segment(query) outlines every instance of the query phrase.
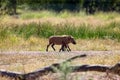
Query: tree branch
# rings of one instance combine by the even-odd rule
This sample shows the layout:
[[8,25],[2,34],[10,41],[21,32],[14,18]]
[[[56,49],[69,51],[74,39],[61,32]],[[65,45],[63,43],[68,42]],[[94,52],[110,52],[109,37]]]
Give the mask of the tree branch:
[[[86,55],[79,55],[81,56],[76,56],[66,60],[61,63],[59,63],[53,64],[49,66],[42,69],[40,69],[36,71],[30,72],[32,73],[22,74],[13,72],[1,71],[0,70],[0,74],[3,76],[6,76],[14,78],[19,78],[21,80],[30,80],[32,76],[32,80],[34,77],[34,79],[40,76],[42,76],[48,74],[50,73],[48,72],[56,73],[53,69],[53,67],[55,67],[59,69],[60,65],[66,62],[69,62],[77,58],[86,57]],[[97,65],[87,65],[73,66],[69,66],[73,69],[72,72],[76,72],[91,71],[106,72],[107,71],[111,73],[113,73],[119,75],[120,75],[120,63],[115,64],[117,65],[111,66]]]

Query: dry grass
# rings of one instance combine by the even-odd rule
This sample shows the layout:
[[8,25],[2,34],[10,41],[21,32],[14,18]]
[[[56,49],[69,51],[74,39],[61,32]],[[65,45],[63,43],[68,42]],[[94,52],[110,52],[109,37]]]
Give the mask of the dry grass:
[[92,65],[93,64],[106,65],[114,65],[120,61],[120,56],[119,58],[120,54],[118,53],[119,54],[114,53],[116,54],[107,54],[101,53],[99,54],[93,55],[83,59],[77,59],[71,63],[73,63],[73,65],[78,64],[76,65],[80,64],[79,65],[83,64],[87,64]]
[[[45,51],[46,49],[46,47],[48,43],[48,39],[43,38],[39,38],[31,36],[30,38],[26,40],[20,37],[14,36],[11,36],[7,37],[3,42],[1,39],[0,44],[0,51]],[[109,50],[120,50],[120,43],[118,41],[109,39],[103,39],[105,40],[101,39],[90,39],[92,40],[86,39],[78,39],[76,40],[77,44],[76,45],[70,44],[70,48],[74,51],[87,50],[100,50],[104,51]],[[56,50],[59,51],[59,50],[61,46],[59,45],[55,45]],[[50,47],[49,46],[49,51],[53,51],[54,50]]]
[[107,19],[102,19],[102,18],[97,16],[97,17],[93,15],[93,16],[78,17],[73,17],[75,16],[71,17],[73,16],[67,18],[53,17],[44,17],[46,18],[42,17],[44,18],[34,19],[28,19],[26,20],[19,18],[16,19],[16,18],[8,16],[6,17],[1,18],[1,20],[0,24],[7,25],[11,26],[12,28],[12,25],[17,25],[28,24],[33,23],[33,22],[37,24],[42,23],[51,23],[53,25],[57,25],[61,24],[59,25],[63,24],[61,25],[67,24],[71,24],[77,26],[85,24],[83,25],[89,25],[95,27],[104,26],[109,24],[113,22],[119,23],[120,21],[120,20],[119,16],[116,16],[116,17],[112,19],[109,19],[105,20]]
[[[9,16],[5,15],[6,16],[1,16],[0,19],[1,20],[0,24],[7,25],[15,25],[28,24],[32,22],[37,23],[47,23],[45,22],[49,23],[48,22],[54,25],[63,24],[73,24],[77,26],[82,25],[80,24],[90,25],[94,27],[97,27],[102,25],[103,26],[107,24],[110,24],[112,22],[117,22],[115,23],[119,22],[118,23],[120,22],[120,17],[119,13],[112,12],[106,13],[99,12],[93,15],[86,15],[85,12],[77,12],[79,13],[75,12],[73,13],[68,11],[64,11],[59,13],[57,13],[50,11],[43,11],[45,10],[36,12],[28,11],[24,11],[20,14],[22,15]],[[25,17],[27,18],[24,18]]]
[[104,51],[111,50],[120,50],[120,46],[119,48],[120,43],[114,40],[107,39],[101,40],[103,39],[95,39],[89,40],[79,39],[78,41],[77,39],[77,44],[78,42],[77,46],[75,46],[73,47],[77,49],[74,50],[100,50]]

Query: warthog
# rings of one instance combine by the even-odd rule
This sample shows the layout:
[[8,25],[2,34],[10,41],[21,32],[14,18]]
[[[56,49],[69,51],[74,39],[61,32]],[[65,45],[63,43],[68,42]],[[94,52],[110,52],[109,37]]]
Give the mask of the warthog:
[[54,44],[55,45],[62,45],[60,50],[59,51],[63,50],[64,52],[64,48],[68,48],[70,52],[72,50],[70,49],[68,44],[70,43],[75,44],[76,44],[76,42],[73,37],[68,35],[63,35],[65,36],[51,36],[49,39],[49,44],[47,46],[46,50],[47,52],[49,47],[51,44],[51,46],[55,52]]

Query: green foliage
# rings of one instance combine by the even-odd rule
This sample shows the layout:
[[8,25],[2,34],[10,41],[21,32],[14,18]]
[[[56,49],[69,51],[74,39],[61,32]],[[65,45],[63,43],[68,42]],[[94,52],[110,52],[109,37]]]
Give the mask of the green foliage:
[[[86,11],[74,12],[74,13],[66,10],[62,11],[59,13],[58,13],[54,11],[45,10],[37,11],[32,12],[34,11],[26,11],[24,10],[20,12],[23,14],[19,15],[21,19],[38,19],[43,18],[47,18],[51,17],[49,18],[54,17],[63,18],[76,17],[83,17],[87,16],[85,12]],[[98,17],[100,16],[95,15]],[[100,15],[102,16],[101,13]],[[109,14],[109,16],[110,16],[110,15]]]
[[0,3],[0,14],[16,14],[16,7],[17,3],[16,0],[1,0]]
[[0,40],[2,40],[6,38],[9,34],[9,30],[6,30],[9,28],[6,28],[0,27]]
[[53,17],[57,16],[55,12],[49,11],[35,11],[37,12],[33,11],[35,12],[29,11],[28,12],[24,12],[19,16],[23,19],[29,19],[40,18],[51,17],[55,16]]
[[45,9],[50,10],[54,10],[58,12],[63,10],[76,11],[86,10],[86,13],[91,14],[93,14],[98,11],[108,12],[109,11],[113,11],[120,12],[120,5],[119,7],[120,0],[0,0],[0,10],[2,13],[6,12],[4,13],[11,14],[15,14],[16,12],[17,6],[20,6],[27,5],[23,7],[25,7],[26,10],[26,8],[30,10],[41,10]]
[[93,16],[100,18],[104,20],[108,20],[113,19],[117,16],[118,18],[120,16],[119,13],[115,12],[98,12]]
[[17,26],[15,26],[7,28],[1,28],[0,31],[0,36],[1,38],[5,38],[5,37],[10,35],[11,34],[12,34],[26,38],[26,39],[32,36],[36,36],[40,37],[47,38],[53,35],[71,35],[75,37],[76,39],[80,38],[85,39],[92,39],[96,38],[107,39],[105,38],[113,39],[117,39],[119,42],[120,38],[120,26],[119,28],[120,24],[118,23],[112,22],[111,24],[107,25],[104,27],[98,26],[100,27],[92,28],[92,25],[90,28],[90,25],[86,25],[88,26],[84,25],[76,26],[71,24],[59,25],[53,25],[49,23],[41,23],[43,24],[39,23],[37,24],[35,23],[25,24]]
[[58,68],[54,67],[53,66],[54,71],[60,73],[61,75],[61,79],[59,80],[67,80],[68,75],[72,72],[72,68],[70,66],[70,62],[68,62],[61,64]]

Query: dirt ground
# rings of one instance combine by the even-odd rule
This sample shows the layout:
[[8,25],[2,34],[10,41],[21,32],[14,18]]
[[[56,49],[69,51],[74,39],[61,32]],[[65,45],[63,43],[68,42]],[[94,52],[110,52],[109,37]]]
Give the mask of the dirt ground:
[[[48,63],[53,64],[51,63],[52,61],[52,59],[59,59],[55,61],[52,62],[55,63],[53,62],[58,62],[60,60],[61,60],[60,62],[66,60],[66,59],[77,55],[86,54],[88,56],[93,56],[108,55],[113,55],[117,53],[118,54],[120,54],[120,51],[79,51],[63,52],[48,52],[32,51],[10,51],[12,52],[8,51],[10,52],[0,52],[0,55],[3,56],[2,54],[4,54],[8,56],[9,57],[8,55],[14,55],[18,54],[23,55],[25,54],[25,56],[28,55],[30,55],[36,58],[37,58],[36,56],[40,55],[38,56],[44,55],[44,57],[47,56],[51,56],[50,58],[52,58],[47,60],[50,61],[51,59],[51,62]],[[110,73],[108,76],[106,73],[99,72],[95,72],[91,71],[93,72],[87,71],[89,72],[81,72],[73,73],[69,74],[67,80],[120,80],[120,76],[113,74]],[[60,75],[56,74],[49,74],[47,75],[39,78],[36,80],[60,80],[58,79],[62,80]],[[1,67],[2,59],[1,61],[0,65]],[[60,56],[55,56],[55,55],[59,55]],[[0,70],[2,69],[0,66]],[[48,58],[50,57],[46,57]],[[84,58],[83,60],[85,60]],[[2,80],[4,80],[3,78]]]

